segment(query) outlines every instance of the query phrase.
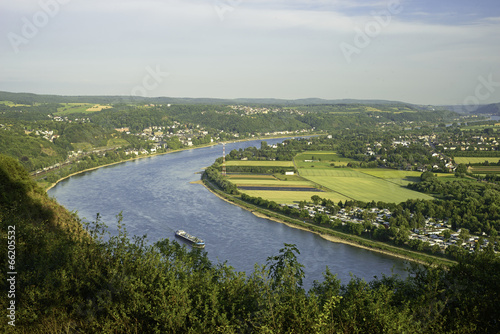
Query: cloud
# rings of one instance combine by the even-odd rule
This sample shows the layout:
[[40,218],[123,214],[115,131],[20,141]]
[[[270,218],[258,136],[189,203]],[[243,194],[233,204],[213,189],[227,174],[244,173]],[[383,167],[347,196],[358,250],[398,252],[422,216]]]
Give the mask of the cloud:
[[[387,12],[390,1],[290,0],[213,0],[93,0],[79,1],[73,0],[63,6],[28,44],[22,45],[19,54],[14,53],[6,38],[0,39],[0,55],[7,66],[0,68],[0,89],[25,85],[27,90],[69,94],[125,94],[142,81],[146,68],[158,65],[171,75],[150,95],[233,97],[266,96],[270,97],[381,98],[402,100],[401,95],[412,102],[432,103],[436,101],[461,100],[455,91],[468,92],[467,80],[475,82],[479,75],[487,75],[499,66],[500,47],[497,36],[500,29],[500,17],[478,11],[465,12],[461,7],[429,5],[419,5],[427,2],[402,1],[402,10],[391,15],[376,34],[372,34],[368,43],[348,64],[339,47],[341,43],[355,44],[356,35],[379,22],[375,13]],[[4,19],[0,24],[2,36],[12,32],[21,33],[23,16],[29,19],[40,9],[38,1],[9,1],[0,4]],[[460,14],[460,20],[445,20],[445,7]],[[453,80],[455,89],[442,90]]]

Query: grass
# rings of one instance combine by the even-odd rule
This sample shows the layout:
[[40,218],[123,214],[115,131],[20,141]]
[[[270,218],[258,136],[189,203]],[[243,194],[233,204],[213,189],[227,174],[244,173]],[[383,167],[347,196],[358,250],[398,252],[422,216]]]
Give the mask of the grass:
[[227,176],[234,184],[233,180],[240,179],[269,179],[273,180],[277,179],[275,176],[271,175],[251,174],[227,174]]
[[232,183],[238,186],[244,185],[259,186],[285,186],[290,187],[299,186],[297,187],[305,186],[309,186],[313,187],[315,185],[311,182],[306,180],[300,181],[283,181],[275,179],[231,179]]
[[400,170],[384,169],[378,168],[376,169],[356,169],[356,171],[372,176],[383,179],[389,182],[395,183],[401,186],[405,186],[411,183],[420,182],[420,177],[422,173],[417,171],[406,171]]
[[307,178],[312,181],[328,188],[345,196],[358,200],[367,202],[371,200],[395,203],[399,203],[411,199],[420,199],[433,200],[431,196],[407,189],[395,183],[373,177],[335,177],[337,178],[318,176],[308,176]]
[[306,201],[310,202],[312,196],[316,195],[322,198],[330,199],[335,202],[348,200],[348,198],[337,193],[327,192],[317,192],[295,191],[258,191],[248,190],[242,191],[241,192],[245,193],[250,196],[255,197],[261,197],[268,200],[273,201],[280,204],[288,204],[297,203],[301,201]]
[[119,146],[128,145],[129,143],[125,140],[121,138],[112,138],[108,140],[107,145],[109,147]]
[[251,161],[233,160],[229,160],[231,161],[226,161],[226,165],[229,166],[252,166],[277,167],[293,167],[293,162],[291,161]]
[[475,164],[482,163],[486,161],[487,161],[491,163],[497,163],[500,161],[500,157],[455,157],[454,159],[456,163],[461,164],[459,163],[468,164]]
[[93,145],[87,142],[81,142],[79,143],[72,143],[73,148],[74,146],[75,151],[88,151],[93,149]]
[[472,167],[472,173],[479,174],[499,174],[500,172],[500,166],[474,166],[476,167]]
[[343,168],[333,169],[335,168],[327,169],[321,169],[312,168],[308,169],[304,169],[299,171],[301,176],[307,178],[312,176],[317,177],[327,177],[336,178],[353,177],[360,178],[365,177],[369,179],[370,175],[358,172],[353,169],[347,168]]
[[[353,199],[366,202],[375,201],[398,203],[411,199],[418,199],[433,200],[431,196],[408,189],[404,187],[410,183],[419,182],[421,172],[375,168],[370,169],[335,168],[331,166],[332,162],[337,166],[348,164],[352,159],[345,158],[332,151],[313,151],[298,154],[294,159],[300,175],[287,176],[283,175],[267,175],[245,174],[230,175],[231,182],[237,186],[300,187],[307,186],[319,188],[325,190],[324,192],[257,190],[239,190],[253,197],[260,197],[280,203],[291,203],[304,200],[310,201],[311,196],[315,195],[335,201]],[[244,161],[238,160],[225,162],[229,166],[243,166],[290,167],[294,164],[289,161]]]
[[286,176],[280,175],[281,180],[269,175],[245,175],[231,176],[231,182],[239,186],[264,186],[301,187],[305,186],[316,187],[320,186],[329,191],[319,192],[258,190],[239,190],[253,197],[260,197],[280,203],[291,203],[304,200],[309,202],[312,195],[316,195],[336,201],[342,200],[353,199],[367,202],[372,200],[378,201],[399,203],[411,199],[433,199],[431,196],[404,188],[410,182],[419,182],[420,172],[376,169],[357,169],[341,168],[319,169],[311,168],[301,170],[301,176]]
[[417,175],[420,176],[419,172],[375,169],[361,169],[357,170],[344,168],[338,169],[316,169],[312,168],[299,171],[301,176],[313,182],[345,196],[354,199],[362,201],[378,201],[399,203],[408,199],[433,199],[431,196],[408,189],[403,186],[411,182],[417,181]]
[[60,116],[64,116],[70,114],[82,113],[83,114],[89,114],[94,113],[100,111],[104,109],[113,108],[110,106],[106,106],[97,104],[83,103],[64,103],[64,106],[57,109],[58,111],[54,114]]
[[[230,175],[229,177],[231,182],[237,186],[251,186],[274,187],[315,187],[314,183],[298,176],[288,176],[277,174],[277,177],[272,175],[250,174],[240,174],[238,175]],[[328,196],[333,196],[333,199],[344,198],[343,196],[337,194],[333,195],[328,193],[303,191],[285,191],[263,190],[248,190],[238,189],[242,192],[254,197],[261,197],[279,203],[285,203],[289,204],[305,200],[306,201],[310,201],[312,195],[320,195],[322,198],[324,194],[328,194]]]
[[30,105],[22,104],[17,104],[11,101],[0,101],[0,104],[2,104],[6,105],[10,107],[17,107],[21,106],[26,107],[31,107]]
[[[331,151],[314,151],[310,152],[306,152],[298,154],[294,159],[297,168],[310,168],[312,165],[315,168],[331,168],[332,163],[336,166],[347,166],[348,162],[356,161],[352,159],[343,157],[335,152]],[[309,161],[304,160],[313,160],[313,162]]]

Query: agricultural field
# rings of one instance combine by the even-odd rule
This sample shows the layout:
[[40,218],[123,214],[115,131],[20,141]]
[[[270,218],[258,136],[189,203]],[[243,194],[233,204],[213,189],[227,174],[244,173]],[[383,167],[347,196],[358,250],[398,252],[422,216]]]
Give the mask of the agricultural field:
[[96,112],[101,111],[105,109],[111,109],[112,107],[113,106],[105,105],[101,105],[97,104],[99,105],[95,105],[90,108],[89,108],[85,111],[90,112]]
[[500,174],[500,166],[474,166],[471,168],[471,172],[475,174]]
[[284,203],[289,204],[301,201],[310,201],[312,195],[317,195],[323,198],[329,198],[337,201],[341,200],[345,201],[349,198],[336,193],[320,191],[313,182],[297,176],[271,175],[249,174],[229,174],[228,177],[232,183],[236,185],[240,191],[254,197],[260,197],[280,203]]
[[267,200],[275,202],[279,204],[290,204],[297,203],[301,201],[305,201],[310,202],[312,196],[316,195],[322,198],[329,199],[336,203],[339,201],[345,201],[350,199],[338,193],[330,192],[318,192],[296,191],[260,191],[246,190],[241,192],[243,192],[250,196],[255,197],[261,197]]
[[[254,197],[260,197],[280,203],[290,203],[302,201],[310,201],[311,196],[315,195],[335,201],[353,199],[363,201],[378,201],[398,203],[411,199],[425,199],[430,200],[434,197],[405,188],[407,184],[420,181],[421,172],[374,168],[376,169],[367,169],[335,168],[330,165],[333,161],[346,164],[351,160],[340,157],[334,152],[308,152],[297,155],[294,161],[298,167],[299,175],[228,174],[228,178],[237,186],[240,191]],[[293,162],[285,161],[238,161],[227,161],[227,166],[255,166],[278,167],[291,167]]]
[[347,158],[341,156],[334,152],[328,151],[313,151],[311,152],[306,152],[298,154],[294,159],[297,168],[309,168],[313,166],[316,168],[332,168],[332,163],[336,166],[347,166],[348,163],[355,160]]
[[92,144],[91,144],[87,142],[82,142],[78,143],[72,143],[73,148],[74,146],[75,151],[91,151],[93,148]]
[[306,180],[300,181],[283,181],[276,179],[258,179],[251,178],[247,179],[231,179],[231,183],[235,184],[239,187],[240,186],[260,186],[265,187],[269,186],[270,187],[274,186],[279,187],[314,187],[314,184],[311,182]]
[[60,116],[65,116],[65,115],[78,113],[89,114],[106,109],[113,108],[110,106],[106,106],[87,103],[63,103],[64,106],[57,109],[58,110],[55,114],[55,115]]
[[241,179],[249,179],[254,180],[258,179],[269,180],[277,180],[276,176],[270,175],[250,174],[227,174],[227,178],[228,178],[232,181],[230,182],[236,183],[236,181],[234,180]]
[[[0,104],[3,104],[10,107],[17,107],[21,106],[26,107],[31,107],[30,105],[22,104],[18,104],[11,101],[0,101]],[[39,104],[34,104],[37,105]]]
[[408,199],[432,199],[431,196],[408,189],[402,186],[407,182],[413,182],[418,174],[412,172],[372,169],[365,169],[361,172],[357,170],[349,169],[339,169],[323,170],[310,168],[299,171],[301,176],[313,182],[329,189],[346,197],[362,201],[378,201],[399,203]]
[[419,182],[422,172],[414,171],[409,171],[386,169],[379,168],[375,169],[356,169],[356,171],[365,174],[386,180],[386,181],[391,182],[397,184],[401,186],[405,186],[410,183]]
[[457,164],[462,164],[460,163],[467,164],[478,164],[487,161],[490,163],[497,163],[500,161],[500,157],[455,157],[454,159]]
[[110,138],[107,143],[107,147],[110,147],[123,146],[130,144],[125,140],[121,138]]
[[246,161],[238,160],[229,160],[231,161],[226,161],[226,166],[237,166],[250,167],[248,166],[254,167],[258,166],[259,167],[293,167],[293,162],[291,161],[268,161],[264,160],[260,161],[260,160],[255,161],[251,160]]

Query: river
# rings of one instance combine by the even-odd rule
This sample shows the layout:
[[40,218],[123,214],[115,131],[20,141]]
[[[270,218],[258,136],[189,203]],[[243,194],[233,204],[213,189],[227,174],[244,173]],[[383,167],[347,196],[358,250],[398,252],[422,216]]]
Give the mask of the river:
[[[347,245],[328,241],[317,235],[258,217],[247,211],[224,201],[209,192],[203,185],[190,183],[200,179],[199,171],[213,163],[216,158],[222,156],[222,146],[218,145],[155,156],[105,167],[73,176],[61,182],[49,190],[48,194],[69,210],[76,211],[81,218],[87,221],[94,221],[98,212],[113,234],[117,233],[116,215],[122,211],[124,224],[129,235],[147,235],[148,242],[155,242],[164,238],[174,239],[174,231],[180,228],[205,240],[208,257],[213,262],[225,262],[239,271],[253,272],[255,263],[265,264],[268,257],[276,255],[284,243],[295,244],[300,251],[299,260],[305,267],[304,287],[311,288],[313,280],[322,280],[326,266],[345,284],[349,282],[351,274],[369,281],[375,276],[389,275],[393,272],[405,277],[407,264],[400,259]],[[227,144],[226,151],[253,146],[260,147],[260,140]],[[282,139],[265,140],[269,144],[280,143]]]

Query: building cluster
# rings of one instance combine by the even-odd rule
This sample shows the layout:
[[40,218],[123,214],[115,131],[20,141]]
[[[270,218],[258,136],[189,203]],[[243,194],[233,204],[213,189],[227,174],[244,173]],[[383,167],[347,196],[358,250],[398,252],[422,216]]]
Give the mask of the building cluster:
[[[484,233],[482,237],[478,236],[469,236],[464,240],[460,238],[460,230],[453,232],[447,222],[433,218],[426,218],[424,227],[420,229],[413,229],[407,239],[411,240],[415,239],[428,244],[429,248],[436,245],[443,251],[448,247],[452,245],[459,246],[470,252],[474,252],[478,247],[481,249],[485,248],[489,242]],[[368,220],[372,223],[375,228],[382,228],[390,229],[389,219],[392,217],[392,212],[387,209],[372,208],[368,209],[363,209],[355,206],[340,209],[337,213],[330,213],[324,206],[320,205],[309,204],[304,206],[302,209],[307,210],[310,218],[314,218],[318,213],[325,214],[330,218],[330,222],[341,222],[342,226],[348,223],[362,224]],[[299,204],[289,204],[288,207],[301,210]],[[445,238],[445,231],[449,231],[449,237]],[[287,204],[280,204],[284,206]]]
[[[205,137],[210,134],[208,131],[198,125],[191,127],[182,124],[179,122],[175,121],[171,126],[151,126],[142,130],[142,132],[135,134],[145,140],[153,142],[156,148],[162,147],[167,149],[166,141],[176,136],[182,144],[189,147],[193,145],[193,138]],[[211,142],[215,141],[212,137]]]
[[54,134],[54,131],[52,130],[37,130],[33,131],[25,130],[25,134],[27,135],[34,134],[38,136],[41,136],[42,138],[47,140],[51,142],[55,142],[53,141],[61,136]]
[[479,249],[484,249],[488,244],[490,240],[483,238],[481,243],[480,236],[471,236],[463,240],[460,237],[460,230],[457,232],[451,233],[449,238],[447,240],[443,234],[444,230],[449,230],[449,227],[444,224],[438,223],[434,223],[426,221],[426,229],[422,231],[416,230],[411,233],[409,237],[410,240],[414,239],[429,243],[430,248],[436,245],[441,249],[444,250],[448,247],[453,245],[461,247],[470,252],[474,252],[478,246],[479,243]]
[[473,136],[469,137],[461,136],[460,138],[454,139],[450,138],[441,140],[435,144],[436,148],[441,151],[499,151],[500,149],[499,138],[494,136],[480,135],[478,136]]
[[266,114],[271,113],[284,112],[293,114],[304,115],[304,112],[295,109],[289,108],[291,109],[275,108],[259,107],[255,107],[240,105],[230,105],[229,108],[230,108],[234,111],[243,115]]

